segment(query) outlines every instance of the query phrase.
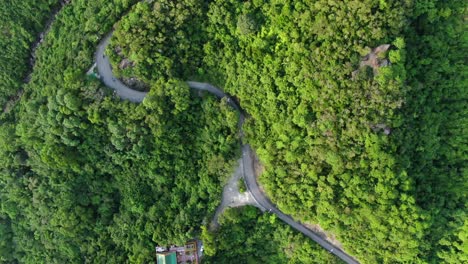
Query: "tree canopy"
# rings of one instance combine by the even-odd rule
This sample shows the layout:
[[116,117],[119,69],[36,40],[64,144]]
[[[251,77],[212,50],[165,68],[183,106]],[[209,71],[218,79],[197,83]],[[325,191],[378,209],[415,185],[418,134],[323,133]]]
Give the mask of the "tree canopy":
[[206,256],[203,260],[203,263],[224,263],[228,264],[235,263],[302,263],[306,264],[319,263],[343,263],[329,252],[320,248],[321,247],[308,238],[294,230],[279,220],[275,215],[267,213],[262,214],[259,209],[251,206],[237,208],[229,208],[220,216],[220,228],[216,231],[211,231],[204,227],[201,238],[204,242],[204,252]]
[[0,38],[0,106],[3,108],[9,99],[18,93],[29,68],[30,49],[33,42],[38,40],[38,33],[42,31],[49,16],[53,8],[57,7],[59,0],[36,1],[34,0],[6,0],[0,3],[0,30],[2,33],[2,38]]
[[[229,210],[224,216],[219,233],[202,232],[201,227],[209,221],[221,197],[222,186],[231,172],[239,152],[238,114],[224,101],[207,94],[191,91],[185,80],[202,80],[222,88],[236,99],[248,115],[244,128],[246,139],[253,147],[265,169],[259,179],[266,193],[279,208],[302,222],[317,224],[337,237],[344,249],[363,263],[457,263],[467,261],[467,124],[466,13],[466,2],[453,0],[399,1],[384,0],[337,1],[325,0],[303,1],[278,0],[260,1],[211,0],[152,1],[120,0],[72,1],[62,9],[36,52],[36,61],[29,84],[21,83],[29,69],[28,58],[35,35],[42,30],[58,1],[9,1],[0,2],[0,27],[5,37],[0,40],[0,101],[3,105],[21,89],[20,100],[0,115],[0,259],[3,263],[123,263],[145,263],[152,260],[154,244],[177,243],[201,234],[207,239],[207,254],[213,262],[223,257],[234,262],[236,256],[252,255],[252,261],[306,263],[313,259],[335,262],[331,256],[268,214],[261,215],[253,208]],[[97,43],[116,26],[108,52],[117,76],[140,80],[150,91],[142,104],[135,104],[120,100],[98,80],[85,74],[92,65]],[[389,49],[376,55],[377,65],[364,65],[363,61],[382,44],[389,44]],[[228,251],[228,242],[238,246],[239,251]],[[241,253],[243,240],[252,247]]]
[[[203,55],[203,65],[198,66],[197,75],[183,77],[210,81],[237,97],[242,107],[250,116],[244,128],[248,141],[252,144],[265,168],[260,180],[268,195],[282,210],[306,222],[314,223],[335,234],[349,252],[365,263],[444,261],[450,249],[459,255],[466,252],[449,245],[460,229],[466,216],[467,161],[466,112],[466,70],[462,49],[466,44],[463,21],[466,4],[456,1],[349,1],[345,3],[334,1],[273,1],[213,1],[209,3],[203,28],[197,36],[204,36],[203,54],[192,54],[196,61]],[[361,61],[377,47],[389,43],[389,50],[375,54],[379,64],[363,67]],[[123,41],[118,37],[113,40],[125,51],[139,50],[133,41]],[[117,36],[129,36],[140,29],[119,27]],[[142,37],[143,46],[153,47],[158,44],[150,37]],[[183,41],[167,43],[166,48],[177,50]],[[157,10],[159,3],[147,3],[147,9]],[[163,52],[173,61],[178,59],[171,52]],[[133,52],[127,52],[123,57],[132,58]]]
[[238,114],[224,100],[220,101],[209,94],[192,92],[184,81],[173,78],[152,83],[151,91],[142,104],[123,103],[97,80],[85,77],[85,72],[93,64],[92,57],[98,41],[131,5],[129,1],[73,1],[61,11],[50,32],[37,50],[37,60],[30,83],[24,86],[25,92],[12,112],[2,114],[0,130],[0,157],[2,166],[0,172],[0,242],[1,262],[40,263],[81,263],[90,261],[96,263],[147,263],[153,259],[155,244],[181,243],[199,233],[202,222],[210,220],[221,197],[222,185],[233,169],[238,151]]

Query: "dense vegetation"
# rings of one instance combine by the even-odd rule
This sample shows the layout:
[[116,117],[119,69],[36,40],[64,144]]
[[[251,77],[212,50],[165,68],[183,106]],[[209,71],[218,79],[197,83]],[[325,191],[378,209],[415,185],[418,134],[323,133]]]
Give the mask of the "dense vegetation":
[[29,61],[31,45],[37,38],[38,32],[42,31],[45,23],[50,15],[51,9],[55,7],[59,1],[55,0],[38,1],[34,0],[5,0],[0,2],[0,31],[3,35],[0,39],[0,106],[3,108],[7,100],[18,92],[22,82],[29,68]]
[[45,41],[37,51],[37,61],[32,78],[16,108],[8,114],[2,113],[0,131],[0,222],[0,262],[11,263],[122,263],[126,262],[145,263],[153,260],[155,243],[181,243],[197,234],[203,221],[208,221],[220,201],[222,185],[233,168],[238,144],[238,115],[225,103],[205,94],[193,94],[186,84],[176,79],[161,80],[152,84],[151,92],[142,104],[122,102],[103,87],[98,80],[85,78],[85,71],[93,64],[92,57],[99,40],[131,5],[131,1],[72,1],[59,15]]
[[[17,107],[0,119],[0,261],[25,263],[142,262],[151,260],[154,243],[176,243],[193,236],[219,203],[221,186],[232,165],[237,144],[237,116],[226,104],[206,95],[200,97],[191,93],[183,79],[207,80],[237,97],[249,116],[245,127],[246,135],[265,166],[265,172],[260,179],[268,195],[283,211],[334,233],[348,252],[364,263],[456,263],[468,261],[467,242],[467,110],[466,27],[463,23],[467,5],[462,1],[427,0],[423,1],[307,1],[273,0],[269,1],[199,0],[141,2],[131,9],[137,0],[92,1],[76,0],[63,9],[37,53],[37,62],[30,82]],[[221,238],[225,236],[241,250],[240,239],[245,237],[259,252],[271,252],[271,261],[307,263],[309,254],[325,261],[330,255],[316,250],[316,245],[291,231],[269,215],[260,215],[253,209],[227,211],[219,234],[204,233],[220,245],[207,244],[213,260],[233,257]],[[84,78],[98,41],[117,23],[109,54],[119,75],[144,81],[151,89],[150,95],[139,105],[119,101],[96,80]],[[42,22],[55,1],[49,1],[34,18],[39,23],[25,22],[16,32],[23,32],[9,58],[23,58],[24,65],[2,62],[2,100],[15,93],[27,68],[27,56],[33,33],[38,31]],[[353,78],[361,58],[373,48],[384,43],[392,44],[389,52],[381,55],[392,63],[373,72],[364,68]],[[29,21],[33,15],[24,11],[24,19],[15,14],[1,18],[7,21]],[[123,59],[129,59],[131,67],[121,71],[117,65]],[[258,236],[269,237],[281,246],[260,242]],[[296,243],[296,250],[288,251],[283,238]]]
[[[204,28],[197,36],[205,36],[203,62],[192,79],[206,80],[221,87],[238,98],[242,106],[251,116],[245,128],[249,140],[256,150],[266,169],[261,179],[267,193],[282,210],[308,222],[317,223],[323,228],[335,233],[348,251],[362,261],[368,263],[395,262],[448,262],[463,259],[468,255],[463,235],[466,231],[467,147],[467,87],[463,50],[466,45],[466,26],[462,23],[467,4],[458,1],[348,1],[344,4],[337,1],[219,1],[208,4],[208,17],[204,19]],[[164,59],[171,66],[177,61],[179,49],[172,38],[154,39],[159,29],[138,21],[133,27],[129,18],[125,19],[125,26],[118,27],[114,44],[122,49],[123,56],[135,62],[133,73],[138,78],[146,78],[136,70],[147,61]],[[378,56],[392,63],[375,71],[362,68],[354,79],[353,72],[358,69],[361,58],[373,48],[385,43],[392,44],[389,51]],[[139,14],[156,14],[160,4],[170,6],[170,1],[158,1],[157,5],[147,4]],[[187,36],[186,32],[200,32],[198,25],[190,25],[189,29],[181,25],[171,36]],[[157,50],[164,46],[164,52],[139,57],[140,51]],[[176,72],[165,66],[164,70],[170,76]],[[193,56],[196,62],[201,55],[195,50]],[[184,3],[197,3],[201,1],[184,1]],[[138,36],[144,40],[132,41]]]
[[[139,2],[132,11],[118,22],[112,41],[107,53],[111,55],[116,75],[124,77],[137,77],[142,81],[147,83],[162,78],[178,78],[185,80],[197,73],[203,57],[203,46],[205,39],[202,30],[203,20],[206,13],[206,1],[192,0],[177,1],[159,0],[151,4],[147,2]],[[116,66],[127,57],[135,66],[122,69]],[[119,53],[113,52],[120,49]]]
[[[286,212],[334,232],[349,251],[363,262],[373,263],[386,262],[446,261],[467,258],[466,243],[455,238],[466,220],[467,158],[466,113],[466,69],[460,49],[464,44],[462,18],[464,4],[459,2],[435,1],[413,4],[400,1],[351,1],[344,5],[331,1],[301,2],[278,1],[270,5],[255,5],[256,1],[240,4],[236,1],[219,1],[210,11],[214,40],[206,44],[207,62],[213,66],[214,76],[223,76],[225,89],[239,97],[243,107],[253,116],[248,127],[250,140],[267,168],[261,179],[270,197]],[[363,77],[353,81],[351,75],[360,57],[369,51],[366,47],[374,47],[384,43],[394,44],[388,56],[393,65],[381,69],[375,78]],[[246,14],[255,18],[257,30],[246,35],[239,27],[240,18]],[[373,124],[383,124],[391,129],[390,135],[371,129]],[[445,235],[453,238],[466,246],[456,247],[444,241]],[[454,255],[442,254],[446,251],[453,251]]]
[[256,207],[246,206],[248,207],[234,208],[227,209],[220,217],[220,228],[215,232],[204,229],[201,237],[204,242],[204,249],[205,256],[203,260],[204,263],[223,263],[227,264],[236,263],[240,264],[247,263],[299,263],[310,264],[315,263],[320,264],[341,263],[335,256],[323,249],[313,241],[294,230],[275,217],[277,216],[268,213],[262,214]]

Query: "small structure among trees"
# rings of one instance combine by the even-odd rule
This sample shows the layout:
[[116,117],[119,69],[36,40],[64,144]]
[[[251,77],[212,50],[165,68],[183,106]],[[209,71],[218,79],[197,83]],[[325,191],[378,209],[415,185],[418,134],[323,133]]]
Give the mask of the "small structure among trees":
[[176,253],[174,252],[160,252],[158,253],[157,254],[157,264],[177,264],[177,260]]
[[155,247],[156,251],[157,264],[181,264],[192,263],[196,264],[199,263],[199,255],[198,248],[199,250],[198,243],[199,241],[195,240],[187,243],[183,246],[179,246],[173,245],[168,248],[159,246]]

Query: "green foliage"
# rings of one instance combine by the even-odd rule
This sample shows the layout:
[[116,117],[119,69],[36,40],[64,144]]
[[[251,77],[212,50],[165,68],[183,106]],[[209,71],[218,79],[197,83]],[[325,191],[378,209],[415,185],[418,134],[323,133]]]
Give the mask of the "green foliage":
[[[250,141],[267,169],[260,179],[270,197],[282,210],[303,220],[317,223],[335,234],[349,252],[365,263],[420,262],[441,261],[437,255],[442,237],[455,231],[450,217],[466,210],[466,162],[466,117],[466,106],[466,72],[460,48],[466,45],[462,20],[465,4],[454,1],[432,1],[414,4],[406,1],[368,1],[339,3],[332,1],[271,1],[259,8],[253,2],[249,5],[236,1],[217,1],[209,7],[209,41],[205,46],[208,79],[220,85],[239,98],[242,106],[251,116],[244,129]],[[388,54],[391,65],[379,68],[375,77],[370,68],[361,70],[355,81],[350,74],[358,68],[360,58],[372,48],[385,43],[393,44]],[[264,18],[260,30],[247,38],[239,34],[238,22],[246,14]]]
[[461,213],[455,217],[455,221],[448,224],[454,231],[450,233],[448,233],[439,241],[440,249],[437,253],[439,258],[443,260],[446,263],[463,263],[468,261],[468,221],[465,213]]
[[237,27],[240,33],[244,35],[247,35],[252,34],[256,32],[258,28],[258,26],[256,22],[252,16],[248,14],[243,14],[239,16],[237,22]]
[[58,4],[59,0],[48,0],[44,1],[28,0],[5,0],[0,3],[0,30],[2,34],[0,41],[0,106],[3,107],[9,98],[14,96],[19,90],[29,68],[29,60],[32,43],[37,40],[38,32],[42,31],[47,19],[50,15],[52,8]]
[[243,193],[247,191],[245,182],[243,178],[240,178],[237,183],[239,190],[240,193]]
[[[192,76],[200,66],[203,54],[202,50],[205,38],[202,31],[203,15],[206,11],[206,2],[199,0],[189,0],[179,1],[159,0],[153,2],[141,1],[125,16],[118,22],[108,51],[117,76],[128,77],[138,76],[140,80],[148,83],[161,78],[177,78],[184,80]],[[134,65],[123,69],[119,67],[120,62],[125,58],[129,59]],[[120,49],[119,53],[114,52]]]
[[13,244],[9,243],[12,239],[13,233],[11,229],[11,224],[8,218],[0,213],[0,237],[2,238],[0,241],[0,262],[3,263],[13,262],[14,258],[13,257],[14,247],[13,249]]
[[264,214],[254,207],[249,206],[240,208],[230,208],[225,211],[219,220],[221,225],[216,232],[211,232],[203,227],[202,238],[206,255],[203,260],[206,263],[305,263],[309,264],[314,263],[341,263],[337,258],[300,233],[294,231],[287,225],[276,219],[276,215]]
[[17,111],[1,116],[0,129],[0,190],[0,263],[21,263],[147,263],[153,260],[155,244],[176,243],[184,242],[199,233],[202,222],[210,219],[220,201],[223,181],[231,174],[238,148],[238,114],[224,102],[206,94],[201,97],[179,79],[159,80],[152,83],[152,91],[141,105],[121,102],[95,80],[85,78],[85,72],[93,63],[93,54],[99,40],[135,1],[72,1],[59,14],[49,33],[37,51],[37,60],[30,83],[26,86]]
[[[222,87],[237,99],[249,116],[244,126],[244,133],[266,167],[260,180],[272,201],[282,210],[305,222],[313,222],[335,234],[346,250],[363,263],[452,263],[466,258],[467,122],[467,73],[463,51],[466,46],[465,3],[461,1],[380,1],[372,0],[339,2],[326,0],[306,1],[274,0],[268,1],[200,0],[140,2],[117,23],[109,54],[116,72],[123,77],[135,77],[151,86],[151,92],[140,106],[117,100],[95,80],[84,78],[98,41],[137,0],[98,1],[73,1],[65,8],[37,51],[37,61],[31,80],[22,96],[19,109],[0,117],[0,189],[0,251],[4,262],[38,263],[129,262],[147,262],[151,258],[154,243],[178,243],[199,232],[199,225],[211,215],[219,201],[221,186],[232,168],[237,146],[237,114],[225,104],[203,93],[192,94],[183,80],[202,79]],[[253,261],[307,263],[306,256],[324,257],[312,242],[295,237],[290,231],[267,233],[280,225],[279,221],[248,209],[226,213],[219,236],[202,230],[208,246],[206,252],[214,258],[231,259],[249,253]],[[31,8],[25,8],[24,16],[3,16],[7,22],[26,21],[13,31],[19,44],[12,44],[11,58],[0,62],[13,67],[1,72],[7,97],[14,94],[27,67],[20,63],[12,65],[12,57],[26,60],[32,32],[37,32],[53,2],[30,21]],[[370,68],[361,70],[357,78],[351,78],[362,57],[374,47],[385,43],[393,44],[387,55],[392,65],[379,68],[374,75]],[[119,70],[118,65],[126,57],[134,66]],[[289,252],[285,240],[300,241]],[[266,236],[280,245],[263,244]],[[246,252],[229,251],[235,245]],[[226,234],[228,243],[219,238]]]

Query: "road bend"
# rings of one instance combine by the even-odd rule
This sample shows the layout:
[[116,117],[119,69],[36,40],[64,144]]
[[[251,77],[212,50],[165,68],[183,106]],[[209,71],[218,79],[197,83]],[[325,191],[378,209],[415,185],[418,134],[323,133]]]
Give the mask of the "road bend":
[[[260,189],[255,177],[254,170],[252,152],[251,148],[248,144],[242,143],[242,158],[244,170],[244,176],[247,187],[258,205],[267,211],[273,213],[280,219],[293,228],[302,233],[317,243],[325,249],[347,263],[352,264],[358,264],[359,262],[351,256],[329,242],[299,222],[294,220],[292,217],[281,212],[266,196]],[[128,87],[120,81],[113,75],[108,56],[105,54],[105,50],[109,43],[112,32],[103,39],[99,45],[95,55],[96,63],[101,80],[107,86],[115,90],[119,97],[134,102],[142,102],[147,93],[136,91]],[[219,98],[227,97],[227,102],[240,113],[240,130],[241,140],[243,141],[242,125],[245,119],[244,112],[236,103],[232,98],[227,95],[220,89],[208,83],[197,82],[193,81],[186,82],[190,88],[209,92]]]

